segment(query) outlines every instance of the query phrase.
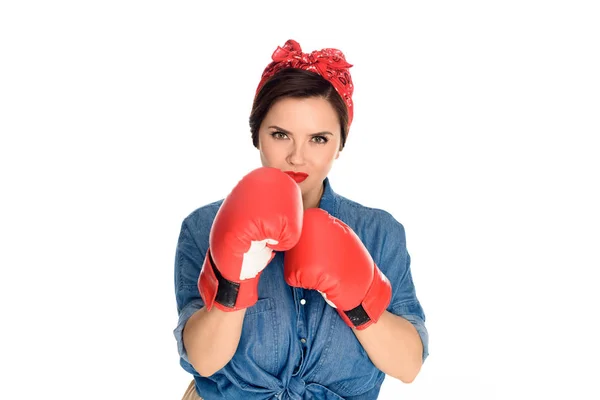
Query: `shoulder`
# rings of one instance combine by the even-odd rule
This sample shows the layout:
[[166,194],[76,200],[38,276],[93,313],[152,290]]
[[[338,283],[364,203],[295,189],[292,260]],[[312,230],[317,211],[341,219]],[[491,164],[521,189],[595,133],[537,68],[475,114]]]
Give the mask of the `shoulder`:
[[216,215],[220,207],[224,200],[221,199],[197,208],[191,212],[183,219],[182,226],[182,231],[185,229],[189,230],[191,234],[208,233],[209,232]]
[[337,195],[337,217],[354,229],[362,238],[378,238],[382,240],[385,238],[392,239],[397,242],[405,242],[405,230],[403,224],[390,212],[386,210],[361,204],[343,196]]

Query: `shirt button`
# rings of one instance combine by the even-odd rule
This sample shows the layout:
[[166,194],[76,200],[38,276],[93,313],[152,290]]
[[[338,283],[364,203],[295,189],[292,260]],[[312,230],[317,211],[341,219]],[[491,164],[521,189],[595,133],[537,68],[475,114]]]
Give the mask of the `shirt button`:
[[306,300],[305,299],[301,299],[300,302],[303,306],[304,305],[306,304]]
[[301,338],[300,340],[303,344],[306,343],[306,339],[305,338]]

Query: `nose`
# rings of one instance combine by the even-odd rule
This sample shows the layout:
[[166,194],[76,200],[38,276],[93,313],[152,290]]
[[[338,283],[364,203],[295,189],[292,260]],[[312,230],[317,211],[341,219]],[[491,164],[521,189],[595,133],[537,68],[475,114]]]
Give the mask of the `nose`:
[[291,146],[290,151],[287,158],[287,162],[291,165],[296,165],[294,166],[303,165],[305,162],[305,158],[304,149],[302,144],[292,143]]

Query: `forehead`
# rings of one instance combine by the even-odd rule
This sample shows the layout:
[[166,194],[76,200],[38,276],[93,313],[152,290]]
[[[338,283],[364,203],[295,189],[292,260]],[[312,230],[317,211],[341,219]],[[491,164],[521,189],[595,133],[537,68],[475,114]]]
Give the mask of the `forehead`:
[[279,99],[272,105],[263,122],[267,126],[272,125],[276,125],[293,132],[304,133],[312,133],[325,130],[335,134],[340,132],[340,124],[338,115],[332,105],[326,100],[320,97],[298,98],[288,98]]

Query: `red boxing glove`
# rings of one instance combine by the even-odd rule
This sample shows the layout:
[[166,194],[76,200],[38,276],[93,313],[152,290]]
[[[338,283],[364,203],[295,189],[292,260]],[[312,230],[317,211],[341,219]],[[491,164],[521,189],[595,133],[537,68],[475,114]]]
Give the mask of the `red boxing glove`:
[[198,289],[208,311],[214,306],[224,311],[233,311],[249,307],[255,304],[258,298],[258,284],[261,273],[274,256],[273,251],[284,251],[293,247],[299,239],[302,227],[303,202],[299,185],[289,176],[277,168],[261,167],[243,177],[223,202],[217,213],[210,231],[209,248],[198,281]]
[[318,207],[305,210],[301,237],[297,245],[285,253],[284,268],[285,281],[290,285],[319,291],[330,305],[336,308],[340,316],[350,327],[361,330],[377,322],[391,301],[391,286],[389,281],[375,264],[368,251],[353,230],[341,221]]

